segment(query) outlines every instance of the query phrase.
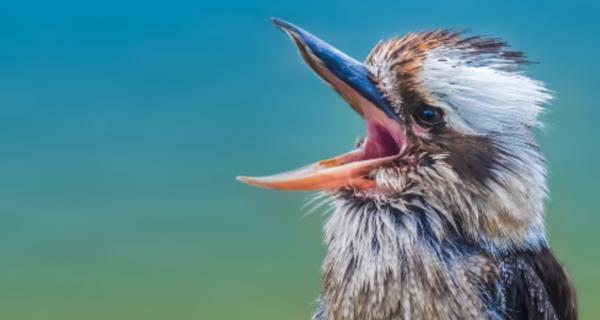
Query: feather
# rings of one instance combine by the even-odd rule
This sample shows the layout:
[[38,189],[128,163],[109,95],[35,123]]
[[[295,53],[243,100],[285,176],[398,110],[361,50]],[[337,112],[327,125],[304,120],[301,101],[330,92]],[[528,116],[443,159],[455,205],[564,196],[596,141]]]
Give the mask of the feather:
[[573,286],[562,266],[556,259],[549,249],[545,249],[539,252],[530,252],[510,255],[503,258],[500,263],[500,280],[504,290],[506,319],[518,320],[524,319],[539,320],[572,320],[577,319],[576,298]]

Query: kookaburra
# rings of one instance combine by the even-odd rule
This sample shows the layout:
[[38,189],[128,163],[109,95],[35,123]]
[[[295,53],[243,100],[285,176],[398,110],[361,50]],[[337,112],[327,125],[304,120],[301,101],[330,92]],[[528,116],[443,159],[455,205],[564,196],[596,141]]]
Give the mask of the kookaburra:
[[466,37],[461,33],[443,30],[415,33],[379,42],[362,64],[304,30],[280,19],[273,19],[274,24],[291,37],[305,62],[364,119],[367,133],[353,151],[290,172],[264,177],[237,177],[244,183],[265,188],[283,190],[320,191],[330,198],[333,209],[324,228],[324,241],[328,250],[323,264],[320,294],[314,320],[446,319],[577,319],[574,289],[564,269],[549,249],[544,226],[544,201],[547,196],[545,163],[531,131],[541,125],[537,118],[552,95],[541,82],[529,78],[519,68],[526,61],[522,53],[507,50],[504,41],[484,37]]

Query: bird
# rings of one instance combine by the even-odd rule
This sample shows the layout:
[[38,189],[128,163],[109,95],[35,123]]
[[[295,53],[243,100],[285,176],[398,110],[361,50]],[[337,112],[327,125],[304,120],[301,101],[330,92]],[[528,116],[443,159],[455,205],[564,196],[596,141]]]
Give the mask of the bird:
[[366,134],[351,151],[292,171],[261,177],[238,176],[238,181],[261,188],[291,191],[315,191],[327,198],[332,209],[324,226],[325,255],[321,272],[320,291],[313,320],[451,319],[577,319],[576,293],[567,271],[552,252],[545,232],[544,203],[548,196],[546,163],[535,138],[535,130],[544,128],[540,116],[554,95],[543,82],[531,78],[523,70],[530,60],[521,52],[511,50],[504,40],[486,36],[469,36],[467,32],[444,29],[416,32],[379,41],[362,63],[301,28],[282,19],[272,18],[272,22],[291,38],[305,63],[365,121]]

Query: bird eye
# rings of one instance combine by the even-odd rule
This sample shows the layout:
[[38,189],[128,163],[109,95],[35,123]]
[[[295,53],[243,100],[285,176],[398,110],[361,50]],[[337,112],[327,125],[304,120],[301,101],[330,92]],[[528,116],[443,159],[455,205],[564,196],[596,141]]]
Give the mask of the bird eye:
[[433,126],[438,124],[443,121],[443,112],[438,108],[426,105],[425,105],[416,109],[414,116],[417,121],[422,125],[427,126]]

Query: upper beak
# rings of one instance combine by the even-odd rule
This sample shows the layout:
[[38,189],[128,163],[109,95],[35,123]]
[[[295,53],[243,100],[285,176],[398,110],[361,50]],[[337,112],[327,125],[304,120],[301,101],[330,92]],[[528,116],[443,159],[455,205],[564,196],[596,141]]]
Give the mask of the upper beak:
[[362,63],[345,54],[312,34],[288,22],[276,18],[272,18],[273,23],[282,30],[288,34],[297,46],[301,55],[308,65],[335,90],[346,99],[355,110],[364,117],[359,100],[362,98],[367,100],[386,115],[392,119],[398,120],[398,116],[372,80],[368,71]]
[[369,72],[363,64],[345,54],[308,32],[288,22],[273,18],[273,23],[289,35],[298,48],[303,59],[320,77],[343,97],[355,111],[363,117],[367,124],[367,137],[364,143],[356,150],[331,159],[318,162],[301,169],[267,177],[236,177],[239,181],[259,187],[284,190],[332,190],[348,187],[362,189],[374,187],[374,182],[368,175],[376,168],[394,160],[399,152],[405,147],[405,134],[398,115],[373,81]]

